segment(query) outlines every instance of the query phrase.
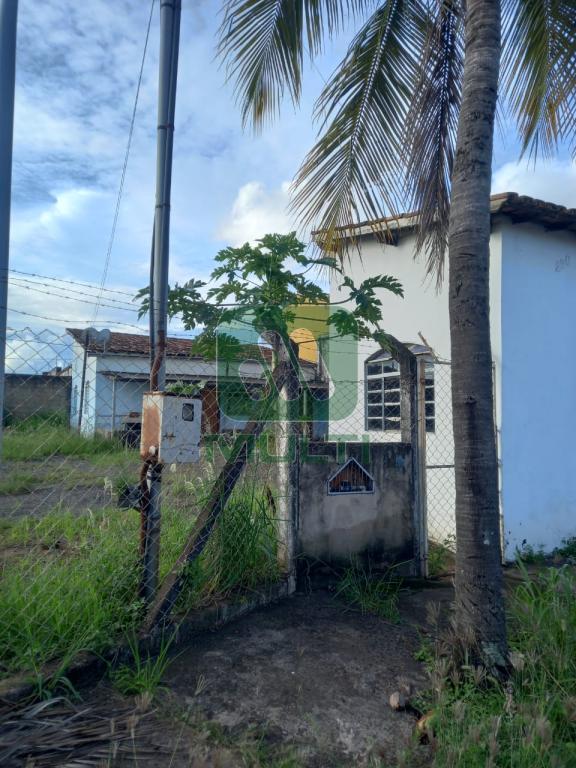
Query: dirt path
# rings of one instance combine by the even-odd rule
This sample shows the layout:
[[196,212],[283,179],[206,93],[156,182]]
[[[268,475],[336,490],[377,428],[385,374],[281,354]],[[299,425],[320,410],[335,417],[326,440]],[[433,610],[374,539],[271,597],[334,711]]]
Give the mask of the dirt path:
[[[401,754],[410,743],[415,724],[414,715],[389,709],[389,695],[405,682],[420,690],[427,684],[423,668],[413,657],[421,643],[414,623],[424,623],[426,603],[451,599],[450,589],[406,593],[403,597],[402,622],[395,626],[379,618],[350,611],[326,592],[297,596],[252,614],[216,632],[198,637],[193,645],[174,660],[166,675],[167,691],[158,699],[153,744],[159,751],[153,765],[202,768],[253,766],[259,768],[346,768],[356,766],[386,768],[398,765]],[[106,684],[102,684],[92,697],[95,702],[122,701]],[[247,758],[257,749],[266,759]],[[422,748],[422,765],[427,764],[429,754]],[[137,764],[149,766],[145,759]]]

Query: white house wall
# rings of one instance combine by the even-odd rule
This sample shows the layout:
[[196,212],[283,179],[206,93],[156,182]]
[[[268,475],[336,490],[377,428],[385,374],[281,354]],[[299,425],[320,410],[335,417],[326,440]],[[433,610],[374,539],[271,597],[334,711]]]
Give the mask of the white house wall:
[[[84,387],[84,396],[82,404],[82,417],[81,430],[84,435],[90,435],[94,433],[96,417],[97,389],[97,357],[88,355],[86,359],[86,367]],[[70,421],[71,427],[77,429],[79,420],[80,404],[82,399],[81,392],[82,372],[84,361],[84,348],[75,341],[72,347],[72,383]]]
[[[140,413],[142,409],[142,396],[149,389],[148,379],[137,381],[125,381],[118,379],[114,382],[112,377],[104,374],[114,372],[120,374],[149,376],[150,360],[142,356],[118,355],[103,355],[98,357],[97,394],[98,407],[95,429],[107,433],[120,429],[126,417],[133,412]],[[166,358],[166,371],[169,376],[186,375],[211,375],[214,370],[214,363],[207,363],[189,358]]]
[[[132,412],[140,413],[142,408],[142,396],[149,388],[148,379],[150,364],[148,357],[136,355],[91,355],[87,356],[85,395],[82,422],[82,433],[90,436],[96,431],[107,433],[120,429],[124,419]],[[184,357],[167,357],[166,362],[166,371],[168,376],[176,378],[180,376],[217,379],[217,362]],[[72,391],[70,420],[71,426],[77,428],[84,349],[79,343],[73,342],[72,376]],[[257,362],[246,361],[242,366],[242,374],[248,377],[259,377],[262,373],[262,366]],[[135,375],[146,376],[144,380],[130,381],[116,380],[114,385],[110,372],[125,376]],[[241,428],[245,422],[229,419],[223,415],[222,428]]]
[[576,535],[576,454],[574,439],[576,422],[576,234],[549,232],[529,224],[507,225],[504,234],[502,281],[502,346],[503,360],[502,405],[503,413],[501,443],[502,449],[503,484],[502,488],[507,554],[512,555],[524,543],[549,550],[560,543],[563,537]]
[[[402,341],[429,345],[440,360],[450,361],[450,341],[447,272],[443,284],[437,289],[435,278],[426,275],[424,258],[414,259],[415,237],[409,233],[401,233],[398,245],[381,244],[370,238],[360,241],[361,257],[352,249],[344,270],[358,286],[366,278],[381,274],[388,274],[398,279],[404,288],[404,299],[384,290],[377,291],[382,302],[383,328]],[[455,533],[454,511],[455,507],[453,450],[450,365],[435,365],[436,432],[427,434],[427,464],[432,466],[427,471],[428,526],[431,539],[442,541]],[[365,400],[364,363],[367,357],[379,348],[375,342],[361,341],[356,350],[351,346],[350,370],[357,370],[357,396],[352,412],[340,419],[340,405],[335,397],[330,400],[330,437],[384,442],[401,440],[399,432],[365,430]],[[493,357],[495,364],[497,419],[498,427],[501,419],[500,408],[501,323],[500,314],[501,226],[495,226],[491,238],[491,318]],[[331,301],[341,301],[342,295],[338,289],[339,280],[335,276],[331,288]],[[357,361],[351,360],[357,354]]]

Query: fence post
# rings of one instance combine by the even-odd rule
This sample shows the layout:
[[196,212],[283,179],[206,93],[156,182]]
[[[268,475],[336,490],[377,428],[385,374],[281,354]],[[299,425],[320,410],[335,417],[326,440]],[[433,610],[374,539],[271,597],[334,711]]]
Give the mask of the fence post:
[[279,421],[277,430],[278,440],[277,451],[279,458],[278,484],[280,491],[279,495],[278,514],[279,565],[289,579],[291,592],[296,588],[296,570],[295,563],[297,552],[299,523],[300,449],[300,384],[298,376],[298,347],[288,339],[289,349],[282,345],[277,349],[279,360],[288,363],[289,371],[286,382],[280,394],[285,411],[284,418]]
[[413,386],[414,396],[413,441],[414,499],[414,530],[415,534],[418,575],[427,579],[428,573],[428,542],[427,519],[426,456],[426,442],[427,438],[426,429],[425,398],[425,371],[426,361],[422,356],[415,359],[415,367],[416,373]]
[[8,287],[11,198],[12,158],[14,110],[17,22],[18,0],[0,0],[0,458],[2,454],[2,437],[4,418],[4,390],[6,343]]

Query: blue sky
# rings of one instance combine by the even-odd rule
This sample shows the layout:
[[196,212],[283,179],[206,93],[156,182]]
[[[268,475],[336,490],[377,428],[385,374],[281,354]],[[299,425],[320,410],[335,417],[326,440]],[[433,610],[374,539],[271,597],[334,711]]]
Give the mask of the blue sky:
[[[100,284],[111,230],[150,5],[148,0],[82,0],[20,0],[14,152],[11,268],[95,285]],[[344,52],[345,38],[337,41],[307,74],[301,109],[296,112],[288,102],[280,119],[257,136],[242,131],[232,92],[214,58],[215,36],[221,3],[214,0],[183,0],[172,197],[171,282],[209,276],[214,254],[225,245],[242,243],[270,231],[285,231],[296,226],[287,217],[288,185],[316,134],[311,119],[314,97]],[[120,307],[136,289],[147,283],[154,196],[158,46],[158,10],[156,6],[119,219],[106,287],[124,293],[106,293],[96,318],[91,287],[74,295],[71,284],[46,281],[25,284],[26,275],[13,275],[8,307],[31,313],[27,316],[9,312],[10,327],[58,328],[88,320],[99,327],[112,322],[138,324],[135,314]],[[533,168],[516,162],[517,148],[513,132],[505,129],[497,139],[493,191],[517,191],[576,207],[576,167],[566,158]],[[34,313],[59,320],[35,319]]]

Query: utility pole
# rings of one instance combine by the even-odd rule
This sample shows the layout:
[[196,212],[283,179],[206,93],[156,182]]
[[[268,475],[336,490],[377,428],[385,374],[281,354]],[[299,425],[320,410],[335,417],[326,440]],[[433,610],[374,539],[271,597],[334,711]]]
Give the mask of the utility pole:
[[2,454],[2,436],[3,432],[6,342],[10,229],[12,163],[14,108],[17,21],[18,0],[0,0],[0,459]]
[[[181,0],[160,0],[160,46],[158,103],[156,195],[150,293],[151,331],[151,342],[153,354],[150,376],[150,388],[152,392],[164,391],[166,379],[165,364],[167,328],[170,207],[174,124],[181,11]],[[152,601],[158,585],[160,545],[160,513],[162,465],[155,457],[146,457],[146,493],[143,502],[143,570],[142,595],[147,602]]]

